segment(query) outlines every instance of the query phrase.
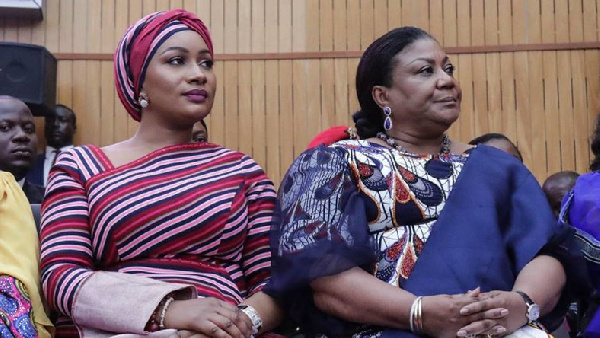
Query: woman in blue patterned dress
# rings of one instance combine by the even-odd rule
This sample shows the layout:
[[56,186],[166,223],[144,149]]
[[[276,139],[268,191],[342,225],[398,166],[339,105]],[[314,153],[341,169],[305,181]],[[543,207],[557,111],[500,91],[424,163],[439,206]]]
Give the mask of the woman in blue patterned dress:
[[272,234],[273,266],[272,279],[265,292],[283,300],[290,315],[310,335],[369,337],[408,337],[418,335],[442,337],[519,334],[547,335],[533,326],[537,323],[538,311],[542,316],[555,309],[566,281],[564,269],[558,260],[545,254],[543,248],[557,229],[551,211],[535,178],[517,159],[497,149],[485,146],[473,147],[447,138],[446,132],[459,116],[462,93],[453,73],[455,68],[436,40],[423,30],[412,27],[403,27],[391,31],[374,42],[364,53],[357,70],[356,87],[361,110],[353,116],[360,140],[347,140],[307,150],[296,159],[281,184],[278,199],[278,216]]

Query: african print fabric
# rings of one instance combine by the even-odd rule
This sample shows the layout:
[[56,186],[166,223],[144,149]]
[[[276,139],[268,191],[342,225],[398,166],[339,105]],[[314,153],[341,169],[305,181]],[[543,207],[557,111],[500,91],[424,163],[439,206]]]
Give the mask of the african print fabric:
[[37,337],[37,332],[33,320],[33,314],[29,295],[24,285],[18,280],[10,276],[2,275],[0,278],[0,337]]

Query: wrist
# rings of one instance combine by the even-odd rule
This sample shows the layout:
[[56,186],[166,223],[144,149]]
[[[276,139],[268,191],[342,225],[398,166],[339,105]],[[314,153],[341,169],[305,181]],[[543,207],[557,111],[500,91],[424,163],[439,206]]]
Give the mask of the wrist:
[[162,330],[166,328],[165,322],[167,310],[168,310],[172,302],[175,300],[171,292],[165,296],[160,302],[155,309],[150,318],[147,325],[147,331],[157,331]]
[[532,322],[537,321],[540,315],[540,309],[539,305],[532,300],[525,292],[517,290],[513,292],[516,293],[521,304],[524,304],[524,317],[527,324]]
[[409,327],[411,331],[416,334],[423,333],[423,327],[422,306],[422,302],[423,296],[418,296],[413,300],[410,311],[409,316]]
[[249,305],[241,304],[237,306],[244,315],[245,315],[251,320],[252,324],[252,337],[257,336],[260,331],[262,327],[262,320],[259,314],[254,307],[253,307]]

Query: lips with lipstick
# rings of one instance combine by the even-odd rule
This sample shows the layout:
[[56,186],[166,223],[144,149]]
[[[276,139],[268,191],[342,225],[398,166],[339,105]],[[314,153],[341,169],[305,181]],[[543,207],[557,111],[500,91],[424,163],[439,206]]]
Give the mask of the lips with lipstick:
[[204,102],[208,97],[208,93],[204,90],[200,89],[196,89],[185,92],[183,95],[187,97],[191,102],[199,104]]

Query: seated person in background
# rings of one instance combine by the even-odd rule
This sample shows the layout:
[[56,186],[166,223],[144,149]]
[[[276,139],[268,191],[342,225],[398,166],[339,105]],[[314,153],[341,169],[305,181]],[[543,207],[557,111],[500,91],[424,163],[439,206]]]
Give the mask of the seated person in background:
[[361,110],[353,115],[360,140],[347,140],[306,150],[295,160],[281,183],[272,234],[272,277],[264,292],[281,299],[289,314],[309,335],[368,337],[413,337],[420,335],[447,337],[517,333],[548,336],[543,330],[536,328],[538,317],[550,313],[558,302],[566,279],[562,263],[542,250],[556,231],[556,221],[536,180],[519,160],[493,147],[474,147],[451,139],[445,134],[459,116],[462,92],[454,75],[454,66],[437,41],[425,31],[414,27],[403,27],[392,30],[372,43],[363,54],[356,73],[356,91]]
[[316,147],[320,145],[325,145],[327,146],[339,141],[344,140],[354,139],[358,139],[358,136],[354,127],[342,126],[335,126],[322,131],[318,134],[312,139],[307,148],[308,149]]
[[[587,261],[587,266],[596,292],[600,292],[600,114],[597,119],[591,142],[591,150],[594,156],[590,166],[591,172],[580,175],[577,179],[572,189],[565,195],[559,216],[559,223],[569,224],[575,228],[581,249]],[[589,324],[585,330],[584,337],[600,337],[600,311],[595,311],[598,300],[597,296],[587,311],[588,303],[584,307],[585,314],[579,313],[580,319],[587,313],[586,325],[589,319]],[[583,312],[581,308],[577,310]]]
[[44,187],[32,183],[25,179],[26,174],[30,169],[37,151],[37,137],[35,131],[35,125],[33,116],[30,110],[25,103],[20,100],[10,96],[0,96],[0,170],[11,173],[17,181],[31,204],[40,204],[44,196]]
[[245,338],[273,330],[282,314],[274,300],[261,291],[271,275],[269,232],[276,197],[273,184],[256,162],[247,155],[210,143],[190,143],[193,125],[211,113],[217,86],[213,63],[213,47],[209,32],[203,22],[193,13],[178,9],[149,14],[130,27],[121,40],[114,55],[116,92],[127,112],[139,124],[135,134],[129,139],[102,148],[92,145],[76,147],[60,154],[49,175],[45,201],[42,206],[41,257],[42,286],[50,309],[61,313],[57,323],[57,335],[66,336],[111,335],[123,333],[186,337],[195,333],[211,337]]
[[523,162],[522,156],[519,150],[515,144],[506,136],[500,133],[487,133],[472,140],[468,143],[471,145],[483,144],[497,148],[506,152],[518,159],[519,161]]
[[556,217],[559,215],[563,198],[574,186],[579,174],[573,171],[563,171],[551,175],[545,180],[542,186],[542,189],[546,195],[548,201]]
[[44,133],[47,145],[44,153],[37,155],[33,166],[27,175],[27,180],[38,185],[46,186],[49,171],[59,153],[73,147],[73,137],[76,130],[76,115],[68,106],[58,104],[49,116],[45,116]]
[[0,336],[5,337],[49,337],[52,330],[52,325],[44,310],[39,287],[40,282],[39,271],[39,248],[38,235],[29,204],[23,192],[11,173],[0,171]]
[[203,142],[208,142],[208,129],[204,119],[203,119],[198,122],[195,123],[193,128],[192,131],[192,142],[200,143]]

